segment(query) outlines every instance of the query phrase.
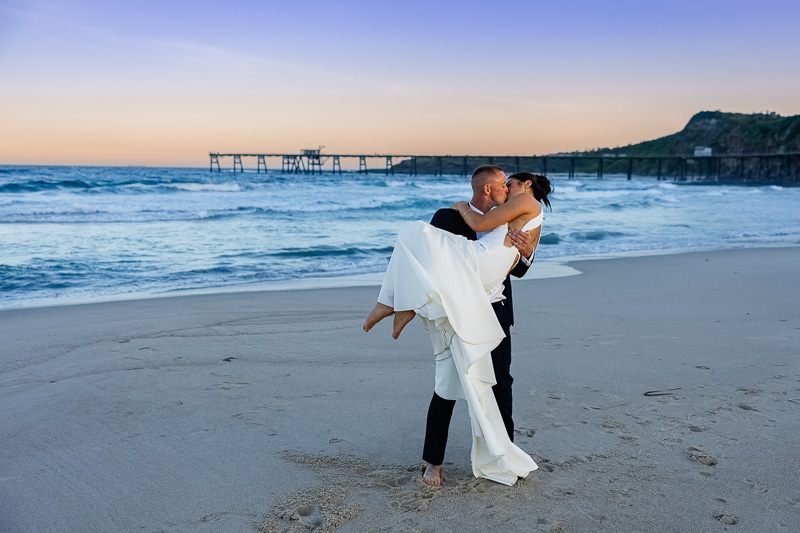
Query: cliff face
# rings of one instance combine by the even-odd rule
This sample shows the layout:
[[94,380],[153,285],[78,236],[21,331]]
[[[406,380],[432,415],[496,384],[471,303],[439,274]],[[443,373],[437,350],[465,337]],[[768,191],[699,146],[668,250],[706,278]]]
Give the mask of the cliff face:
[[593,154],[603,153],[635,156],[639,155],[668,156],[692,156],[697,145],[713,148],[713,155],[768,154],[800,153],[800,115],[783,117],[774,113],[764,114],[750,114],[726,113],[719,111],[705,111],[694,115],[680,132],[653,140],[617,148],[596,150],[588,153]]

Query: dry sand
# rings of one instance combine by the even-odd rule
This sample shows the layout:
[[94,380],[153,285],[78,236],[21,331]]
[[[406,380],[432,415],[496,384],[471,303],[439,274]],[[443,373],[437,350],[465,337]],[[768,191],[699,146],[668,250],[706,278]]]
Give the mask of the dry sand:
[[516,441],[540,463],[540,469],[510,488],[470,476],[468,416],[460,402],[452,423],[443,488],[431,490],[418,480],[425,416],[433,381],[429,340],[418,322],[411,324],[397,342],[390,339],[390,320],[366,334],[359,329],[376,296],[377,287],[205,295],[0,312],[0,532],[225,531],[421,531],[666,532],[683,531],[792,532],[800,530],[800,247],[696,253],[573,263],[582,276],[514,282],[517,325],[513,328]]

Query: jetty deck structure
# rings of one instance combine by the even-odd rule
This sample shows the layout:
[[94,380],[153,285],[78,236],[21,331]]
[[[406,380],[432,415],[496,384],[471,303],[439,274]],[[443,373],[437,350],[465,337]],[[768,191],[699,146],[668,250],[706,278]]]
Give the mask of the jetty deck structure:
[[[398,161],[405,162],[403,174],[417,175],[420,163],[424,162],[429,174],[442,176],[447,166],[449,174],[469,175],[474,168],[482,164],[501,164],[508,171],[518,172],[522,170],[546,174],[550,171],[568,174],[568,178],[574,178],[577,172],[594,174],[601,180],[605,174],[626,175],[629,181],[634,174],[655,176],[659,179],[721,181],[732,175],[738,176],[738,181],[769,181],[800,182],[800,153],[673,156],[600,154],[510,155],[425,155],[403,154],[322,154],[320,149],[305,149],[296,154],[279,153],[210,153],[210,171],[221,171],[220,158],[233,158],[232,172],[245,172],[243,158],[256,158],[256,173],[268,172],[267,158],[281,158],[281,173],[311,174],[323,172],[323,166],[330,160],[329,172],[342,174],[342,159],[358,159],[358,173],[382,171],[387,175],[394,175]],[[369,169],[368,162],[378,160],[378,166]]]

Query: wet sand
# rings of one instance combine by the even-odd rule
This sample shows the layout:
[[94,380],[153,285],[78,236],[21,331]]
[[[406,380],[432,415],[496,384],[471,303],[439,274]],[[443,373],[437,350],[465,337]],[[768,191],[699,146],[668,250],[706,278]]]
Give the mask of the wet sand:
[[433,385],[433,365],[427,332],[415,321],[396,342],[390,338],[390,320],[366,334],[359,329],[378,292],[372,287],[204,295],[0,312],[0,532],[210,531],[532,531],[555,532],[639,531],[797,531],[800,526],[800,482],[797,477],[800,443],[800,247],[708,252],[570,263],[584,274],[572,277],[515,281],[516,326],[512,329],[516,442],[536,459],[541,468],[511,488],[471,477],[469,423],[463,402],[455,411],[444,469],[446,486],[433,490],[418,481],[425,416]]

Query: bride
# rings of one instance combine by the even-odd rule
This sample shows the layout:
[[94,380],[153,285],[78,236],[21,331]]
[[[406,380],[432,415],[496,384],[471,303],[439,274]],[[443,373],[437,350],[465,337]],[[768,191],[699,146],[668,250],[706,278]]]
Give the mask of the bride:
[[468,404],[473,433],[472,460],[474,475],[510,485],[537,467],[531,457],[513,444],[508,436],[493,394],[487,394],[496,382],[490,354],[505,336],[487,296],[501,285],[520,257],[507,234],[508,230],[527,231],[532,238],[535,247],[540,237],[543,212],[541,203],[549,206],[550,184],[546,177],[519,172],[508,179],[508,197],[506,202],[484,214],[477,213],[466,203],[460,202],[452,206],[474,231],[487,233],[475,242],[419,221],[404,226],[399,232],[376,305],[370,313],[363,327],[366,332],[384,318],[394,314],[393,338],[397,338],[406,324],[418,315],[431,335],[436,361],[435,393],[447,399],[465,398]]

